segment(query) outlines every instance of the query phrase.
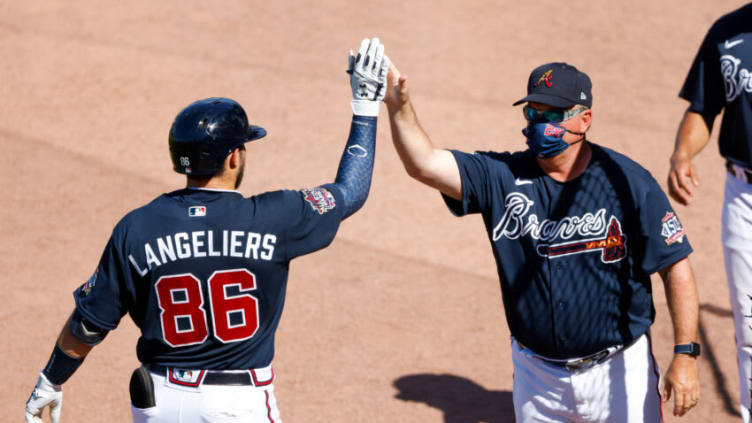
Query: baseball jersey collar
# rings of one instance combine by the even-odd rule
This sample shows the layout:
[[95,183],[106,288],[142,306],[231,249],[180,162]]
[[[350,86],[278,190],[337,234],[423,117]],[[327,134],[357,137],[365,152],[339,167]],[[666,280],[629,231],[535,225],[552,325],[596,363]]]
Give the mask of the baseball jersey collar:
[[236,190],[217,189],[211,188],[200,187],[196,187],[188,186],[190,187],[185,187],[189,190],[201,191],[218,192],[228,192],[233,193],[242,194],[240,191]]

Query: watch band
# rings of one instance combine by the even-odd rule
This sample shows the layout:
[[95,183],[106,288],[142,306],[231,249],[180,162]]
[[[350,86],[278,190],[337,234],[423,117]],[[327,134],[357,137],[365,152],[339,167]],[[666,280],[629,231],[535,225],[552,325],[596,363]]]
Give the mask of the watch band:
[[695,342],[691,342],[693,343],[674,345],[674,354],[687,354],[696,357],[700,355],[700,344]]

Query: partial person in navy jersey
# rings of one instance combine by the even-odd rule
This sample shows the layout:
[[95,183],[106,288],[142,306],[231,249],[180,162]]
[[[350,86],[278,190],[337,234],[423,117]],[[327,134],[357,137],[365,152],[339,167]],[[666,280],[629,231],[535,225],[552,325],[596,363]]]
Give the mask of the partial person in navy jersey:
[[674,200],[686,206],[692,205],[699,185],[699,172],[691,160],[708,144],[716,116],[723,112],[719,136],[719,149],[727,170],[724,192],[721,239],[731,306],[734,316],[740,388],[740,410],[743,422],[751,422],[752,392],[752,242],[752,2],[718,19],[708,31],[691,66],[679,96],[690,103],[678,128],[668,179],[669,193]]
[[136,350],[141,365],[133,374],[130,383],[132,421],[153,423],[216,422],[281,422],[274,392],[274,337],[283,308],[290,260],[330,245],[341,222],[363,206],[369,192],[374,160],[377,118],[384,95],[388,62],[378,38],[363,40],[357,55],[350,52],[348,70],[353,95],[350,134],[334,181],[311,188],[268,192],[245,198],[236,190],[241,183],[246,159],[245,143],[266,136],[264,128],[250,124],[243,108],[230,98],[209,98],[192,103],[177,115],[170,130],[169,147],[175,172],[187,175],[187,187],[159,196],[150,203],[129,213],[116,225],[94,274],[74,294],[76,307],[64,327],[26,405],[26,422],[42,422],[42,410],[49,405],[52,422],[59,422],[62,403],[62,384],[75,372],[93,346],[101,342],[127,312],[141,331]]
[[[699,402],[697,355],[698,296],[688,256],[692,251],[679,219],[656,181],[643,167],[621,154],[585,139],[593,120],[591,78],[569,64],[547,63],[531,71],[525,97],[513,104],[526,103],[522,111],[527,125],[522,131],[529,149],[516,152],[477,152],[473,154],[436,148],[418,121],[408,93],[407,78],[391,65],[386,98],[394,145],[409,175],[440,192],[447,206],[456,216],[481,213],[496,262],[506,318],[510,330],[514,375],[513,400],[517,422],[662,422],[662,400],[674,395],[674,414],[683,415]],[[674,329],[675,355],[660,387],[658,368],[652,354],[649,329],[655,318],[650,275],[656,273],[663,279]]]

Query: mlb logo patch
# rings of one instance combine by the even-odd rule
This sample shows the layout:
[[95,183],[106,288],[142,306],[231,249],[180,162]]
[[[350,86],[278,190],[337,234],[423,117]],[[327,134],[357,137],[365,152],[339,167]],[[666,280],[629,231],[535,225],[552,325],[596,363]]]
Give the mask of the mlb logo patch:
[[170,368],[168,374],[169,382],[178,385],[190,387],[198,387],[202,381],[205,371],[206,370],[194,370],[186,369]]
[[201,217],[206,216],[206,207],[204,206],[193,206],[189,207],[189,216],[192,217]]
[[665,216],[662,219],[662,227],[661,234],[665,239],[666,245],[671,245],[677,242],[682,243],[685,235],[685,231],[679,221],[677,216],[672,212],[667,211]]

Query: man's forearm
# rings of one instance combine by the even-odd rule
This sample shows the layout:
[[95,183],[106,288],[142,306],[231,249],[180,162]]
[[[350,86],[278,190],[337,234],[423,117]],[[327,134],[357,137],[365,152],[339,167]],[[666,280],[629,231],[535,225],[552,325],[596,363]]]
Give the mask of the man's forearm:
[[77,359],[83,359],[90,351],[93,347],[93,345],[87,345],[75,337],[71,329],[71,319],[69,319],[64,326],[61,331],[57,341],[57,346],[68,355]]
[[87,345],[75,337],[71,329],[72,316],[65,323],[56,342],[50,357],[42,372],[48,381],[55,385],[62,385],[77,369],[82,363],[84,359],[93,346]]
[[696,112],[687,109],[679,126],[677,133],[674,152],[672,157],[682,157],[691,159],[703,149],[709,140],[713,124],[714,116],[706,116]]
[[699,308],[699,302],[697,288],[692,269],[688,257],[660,271],[664,284],[668,306],[674,330],[674,338],[675,344],[684,344],[696,341],[697,335]]
[[390,110],[390,124],[393,143],[403,164],[409,175],[416,178],[419,178],[423,170],[429,166],[431,156],[434,152],[434,147],[429,137],[418,121],[417,116],[410,102],[408,102],[396,110]]
[[344,195],[345,219],[362,207],[366,200],[369,192],[372,178],[375,152],[375,144],[377,124],[377,116],[363,116],[353,115],[349,137],[340,162],[335,182]]

